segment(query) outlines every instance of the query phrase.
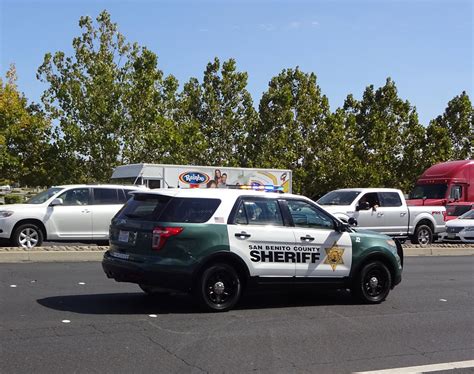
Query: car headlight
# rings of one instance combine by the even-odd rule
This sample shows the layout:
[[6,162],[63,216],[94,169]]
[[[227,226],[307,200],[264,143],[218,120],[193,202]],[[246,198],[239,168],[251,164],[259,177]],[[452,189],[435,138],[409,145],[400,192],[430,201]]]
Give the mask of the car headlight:
[[474,231],[474,226],[472,227],[466,227],[465,226],[464,231],[468,232],[469,230],[469,232]]
[[0,210],[0,218],[4,218],[9,217],[14,213],[13,211],[5,210]]

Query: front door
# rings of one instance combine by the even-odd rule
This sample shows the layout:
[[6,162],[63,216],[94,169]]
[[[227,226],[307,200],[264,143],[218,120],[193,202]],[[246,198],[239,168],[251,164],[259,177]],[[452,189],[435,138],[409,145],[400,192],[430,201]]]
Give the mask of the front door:
[[237,209],[232,222],[228,226],[230,250],[235,253],[245,261],[250,271],[250,276],[277,277],[291,277],[295,275],[295,263],[289,258],[293,256],[294,238],[293,229],[284,224],[279,201],[275,199],[254,197],[245,197],[237,202]]
[[345,232],[340,232],[335,230],[335,222],[333,218],[316,206],[305,200],[288,199],[287,204],[294,224],[295,250],[298,255],[296,263],[296,277],[326,277],[337,278],[348,276],[351,268],[352,260],[352,245],[349,233]]
[[[360,197],[356,204],[357,209],[353,216],[357,221],[359,227],[369,230],[380,232],[384,232],[385,222],[385,217],[383,212],[378,209],[380,205],[378,194],[374,192],[366,193]],[[365,203],[369,209],[363,209]]]
[[90,188],[74,188],[64,192],[57,197],[63,199],[63,204],[48,207],[47,214],[45,218],[45,223],[47,227],[48,235],[48,239],[92,239],[92,217],[90,201]]

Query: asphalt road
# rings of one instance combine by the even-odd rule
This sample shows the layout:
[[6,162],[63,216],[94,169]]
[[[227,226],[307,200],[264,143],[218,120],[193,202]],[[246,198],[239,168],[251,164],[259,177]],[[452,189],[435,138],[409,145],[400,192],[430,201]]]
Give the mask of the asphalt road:
[[[135,285],[119,283],[106,279],[99,263],[56,263],[0,264],[0,373],[124,373],[147,372],[160,373],[245,372],[280,373],[296,372],[341,373],[470,360],[474,359],[474,256],[468,257],[407,257],[403,283],[393,290],[386,301],[379,305],[358,305],[347,292],[288,292],[267,294],[259,292],[246,296],[237,310],[218,314],[201,313],[187,296],[175,295],[160,299],[149,299]],[[460,369],[463,374],[472,369]]]

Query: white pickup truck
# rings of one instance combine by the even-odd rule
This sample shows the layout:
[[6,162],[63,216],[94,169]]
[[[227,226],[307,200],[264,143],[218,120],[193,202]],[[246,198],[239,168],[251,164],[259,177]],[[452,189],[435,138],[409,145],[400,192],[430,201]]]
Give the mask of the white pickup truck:
[[431,243],[437,234],[445,231],[445,220],[446,212],[443,206],[407,206],[403,193],[398,189],[375,188],[354,188],[352,189],[341,189],[329,192],[317,201],[323,208],[345,222],[401,239],[410,238],[412,243],[425,245]]

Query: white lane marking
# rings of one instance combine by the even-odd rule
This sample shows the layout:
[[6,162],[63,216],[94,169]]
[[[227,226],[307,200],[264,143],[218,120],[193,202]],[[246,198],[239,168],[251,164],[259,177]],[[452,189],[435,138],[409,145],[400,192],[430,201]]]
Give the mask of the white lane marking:
[[469,368],[474,367],[474,360],[470,360],[466,361],[462,361],[446,363],[418,366],[407,367],[378,370],[373,371],[357,372],[352,374],[396,374],[407,374],[422,373],[439,371],[444,370],[450,370],[464,368]]
[[445,299],[439,299],[439,301],[446,302],[448,301]]
[[18,286],[13,284],[9,286],[12,288],[16,288]]
[[157,315],[155,314],[150,314],[149,317],[153,318],[157,318]]
[[68,320],[62,320],[62,323],[69,323],[72,321]]
[[85,282],[80,282],[77,284],[81,285],[85,285]]

